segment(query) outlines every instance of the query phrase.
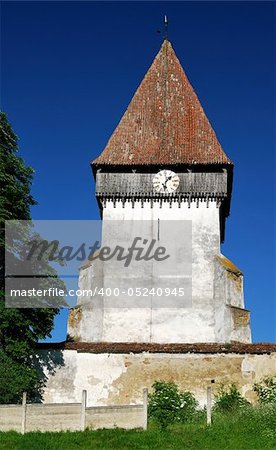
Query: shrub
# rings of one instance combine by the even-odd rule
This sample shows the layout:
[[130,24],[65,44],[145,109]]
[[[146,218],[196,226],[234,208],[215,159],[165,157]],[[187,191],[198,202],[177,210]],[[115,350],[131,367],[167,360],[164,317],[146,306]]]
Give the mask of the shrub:
[[188,392],[179,392],[177,385],[173,382],[155,381],[153,385],[154,390],[152,394],[149,394],[149,405],[148,409],[150,417],[157,421],[160,425],[161,429],[165,429],[169,425],[174,423],[187,421],[195,414],[198,403],[192,393]]
[[228,387],[221,385],[219,390],[215,397],[214,411],[225,412],[231,412],[238,409],[242,407],[250,406],[250,404],[240,393],[234,383]]
[[257,393],[258,397],[260,403],[264,403],[266,404],[275,403],[276,405],[276,376],[272,377],[266,377],[262,379],[259,383],[255,383],[253,386],[253,390]]
[[189,420],[193,419],[196,414],[198,406],[198,402],[197,401],[192,393],[188,391],[184,391],[186,392],[180,392],[181,405],[180,406],[180,416],[179,418],[181,422],[189,421]]

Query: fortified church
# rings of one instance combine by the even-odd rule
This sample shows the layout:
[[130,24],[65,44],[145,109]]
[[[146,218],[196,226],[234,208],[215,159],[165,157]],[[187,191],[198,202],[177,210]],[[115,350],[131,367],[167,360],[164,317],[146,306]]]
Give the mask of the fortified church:
[[[233,172],[233,164],[224,151],[169,41],[165,39],[153,62],[103,151],[91,164],[96,184],[96,194],[101,214],[103,231],[112,222],[128,222],[133,229],[137,224],[150,223],[153,237],[161,231],[167,241],[181,247],[181,232],[176,235],[163,232],[165,222],[189,221],[192,225],[191,242],[191,300],[189,307],[162,305],[156,299],[139,307],[116,306],[90,298],[79,298],[76,306],[71,309],[68,322],[69,342],[57,344],[45,344],[43,351],[51,349],[63,357],[63,365],[53,374],[49,374],[44,398],[45,402],[69,402],[79,401],[83,389],[87,389],[89,405],[127,404],[140,402],[143,388],[150,388],[156,379],[173,380],[183,388],[193,392],[204,402],[206,387],[212,378],[218,383],[236,383],[249,399],[252,394],[252,383],[266,374],[275,372],[275,357],[268,351],[269,344],[251,344],[250,315],[244,304],[242,272],[221,253],[220,246],[225,237],[225,224],[230,212]],[[79,289],[90,289],[98,269],[102,275],[97,277],[105,287],[109,274],[89,260],[80,270]],[[173,280],[181,278],[181,259],[174,265]]]

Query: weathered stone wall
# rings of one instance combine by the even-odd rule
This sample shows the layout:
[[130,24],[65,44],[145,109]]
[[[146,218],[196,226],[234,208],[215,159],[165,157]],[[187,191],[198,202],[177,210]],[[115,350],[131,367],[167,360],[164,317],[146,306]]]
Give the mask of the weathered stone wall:
[[[57,349],[52,351],[63,353],[64,366],[59,368],[54,375],[50,375],[46,387],[44,397],[44,402],[75,402],[80,398],[82,389],[88,390],[88,406],[100,405],[141,404],[143,387],[150,389],[155,380],[175,381],[181,389],[193,392],[202,405],[206,401],[206,388],[212,379],[216,380],[213,386],[214,392],[218,389],[220,383],[228,384],[235,383],[247,399],[254,400],[253,383],[268,375],[276,374],[276,345],[271,353],[254,353],[254,344],[248,344],[248,353],[244,353],[244,349],[234,352],[228,352],[227,348],[223,353],[209,353],[206,348],[206,353],[167,353],[171,346],[164,346],[164,351],[160,353],[141,352],[137,353],[126,352],[116,353],[93,353],[101,351],[95,347],[92,353],[87,350],[61,350]],[[204,345],[197,344],[198,350],[204,351]],[[75,347],[81,344],[70,344]],[[210,346],[218,344],[205,344]]]
[[214,296],[215,312],[216,332],[217,342],[224,342],[234,341],[241,342],[251,342],[250,313],[246,308],[245,310],[243,287],[243,276],[240,270],[230,261],[222,255],[217,255],[214,260]]

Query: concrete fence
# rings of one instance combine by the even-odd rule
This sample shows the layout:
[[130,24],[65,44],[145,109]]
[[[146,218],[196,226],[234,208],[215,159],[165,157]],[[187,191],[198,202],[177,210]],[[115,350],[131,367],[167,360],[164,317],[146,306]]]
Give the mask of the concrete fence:
[[0,431],[8,431],[12,430],[23,433],[31,431],[58,431],[69,430],[73,431],[82,430],[86,428],[96,429],[103,428],[114,428],[116,427],[128,429],[137,428],[147,429],[147,389],[143,390],[143,404],[135,405],[120,405],[87,407],[86,404],[87,395],[86,391],[82,391],[82,403],[77,403],[59,404],[55,403],[49,404],[27,404],[26,399],[26,395],[24,392],[22,405],[0,405]]

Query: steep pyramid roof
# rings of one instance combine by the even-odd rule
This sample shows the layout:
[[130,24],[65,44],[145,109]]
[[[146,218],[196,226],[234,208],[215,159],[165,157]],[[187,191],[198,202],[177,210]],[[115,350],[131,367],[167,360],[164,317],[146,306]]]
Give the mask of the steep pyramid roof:
[[169,41],[165,39],[151,66],[137,90],[128,107],[102,153],[92,164],[99,165],[145,165],[152,164],[156,165],[193,164],[231,164],[220,144],[213,129],[204,112],[199,100],[192,87]]

